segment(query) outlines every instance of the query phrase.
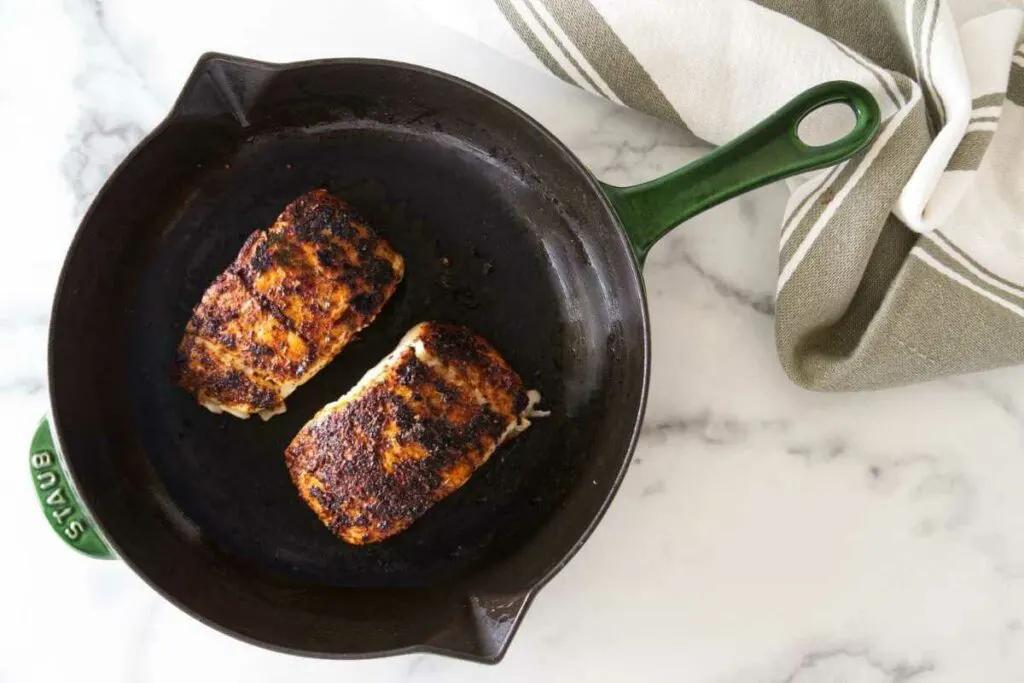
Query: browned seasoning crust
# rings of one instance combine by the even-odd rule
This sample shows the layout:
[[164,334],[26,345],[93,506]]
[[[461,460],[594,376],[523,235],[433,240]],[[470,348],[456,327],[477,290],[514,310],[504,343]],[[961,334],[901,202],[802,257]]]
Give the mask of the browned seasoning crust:
[[352,544],[375,543],[403,531],[434,504],[462,486],[503,440],[529,426],[530,397],[521,380],[493,347],[466,327],[423,322],[408,333],[394,353],[361,384],[333,404],[326,406],[301,430],[286,450],[286,464],[300,495],[334,534]]
[[286,207],[270,229],[253,232],[232,264],[214,281],[194,310],[178,349],[176,361],[176,381],[212,411],[226,411],[241,418],[257,412],[266,417],[284,411],[284,398],[328,363],[358,331],[370,324],[394,292],[405,271],[402,258],[351,211],[348,204],[320,188],[299,197]]

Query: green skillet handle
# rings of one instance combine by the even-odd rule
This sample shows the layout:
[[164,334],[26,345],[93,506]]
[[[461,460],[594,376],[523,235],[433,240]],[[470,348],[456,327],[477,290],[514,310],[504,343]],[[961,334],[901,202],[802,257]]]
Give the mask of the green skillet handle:
[[[740,194],[785,177],[838,163],[861,150],[872,140],[880,124],[880,112],[876,101],[866,89],[852,82],[832,81],[812,88],[802,93],[752,129],[687,166],[660,178],[632,187],[603,186],[628,234],[638,259],[642,262],[651,246],[673,228],[694,215]],[[814,110],[831,103],[845,103],[855,112],[856,120],[853,129],[839,140],[820,146],[810,146],[801,141],[797,133],[800,122]]]
[[102,539],[73,490],[51,432],[49,421],[45,417],[40,423],[32,439],[29,458],[32,479],[44,514],[51,527],[64,542],[79,552],[94,558],[111,559],[115,556]]

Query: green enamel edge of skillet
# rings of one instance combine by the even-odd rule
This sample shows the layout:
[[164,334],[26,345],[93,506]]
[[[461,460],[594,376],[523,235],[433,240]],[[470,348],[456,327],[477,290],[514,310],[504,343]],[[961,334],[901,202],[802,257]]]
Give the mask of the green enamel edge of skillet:
[[113,560],[115,556],[103,540],[78,498],[69,479],[56,443],[53,437],[48,419],[44,418],[38,425],[31,442],[29,454],[29,462],[33,483],[46,520],[57,535],[71,547],[89,557]]

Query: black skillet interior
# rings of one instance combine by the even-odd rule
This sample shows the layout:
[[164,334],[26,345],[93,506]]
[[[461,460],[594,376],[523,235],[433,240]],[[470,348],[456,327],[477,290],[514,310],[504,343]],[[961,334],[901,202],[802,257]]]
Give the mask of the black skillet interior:
[[[468,596],[525,596],[572,552],[599,516],[623,472],[642,413],[647,356],[644,295],[625,239],[587,172],[545,132],[493,96],[444,76],[415,67],[368,61],[329,61],[279,68],[212,56],[201,62],[168,120],[113,177],[86,218],[69,255],[54,311],[51,366],[53,412],[66,458],[90,510],[124,559],[174,601],[228,631],[271,646],[313,654],[366,654],[435,642]],[[502,448],[469,482],[397,538],[356,548],[335,539],[297,497],[283,464],[282,449],[319,407],[346,391],[416,323],[428,319],[468,324],[496,345],[553,414]],[[406,278],[379,318],[318,375],[288,398],[288,412],[267,422],[210,414],[167,378],[176,346],[192,307],[254,229],[268,227],[287,201],[315,187],[325,187],[350,202],[406,259]]]

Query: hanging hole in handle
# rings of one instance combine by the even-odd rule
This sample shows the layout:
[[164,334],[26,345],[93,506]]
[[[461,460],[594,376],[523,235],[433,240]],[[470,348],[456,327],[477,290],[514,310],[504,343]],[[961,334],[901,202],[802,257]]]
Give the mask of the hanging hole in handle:
[[855,128],[857,121],[857,115],[852,106],[848,103],[840,101],[827,104],[817,107],[803,116],[796,127],[797,138],[804,144],[810,147],[821,147],[840,141],[851,133]]

